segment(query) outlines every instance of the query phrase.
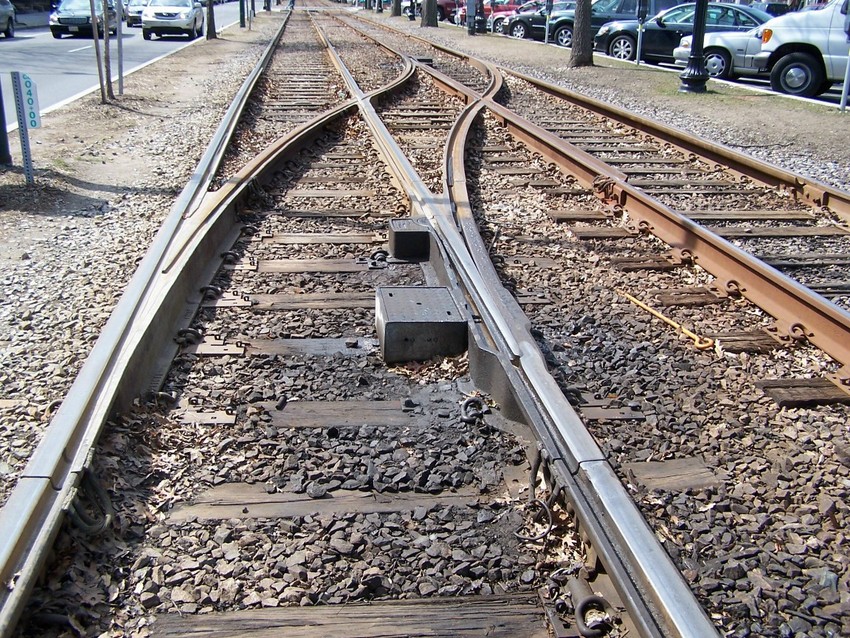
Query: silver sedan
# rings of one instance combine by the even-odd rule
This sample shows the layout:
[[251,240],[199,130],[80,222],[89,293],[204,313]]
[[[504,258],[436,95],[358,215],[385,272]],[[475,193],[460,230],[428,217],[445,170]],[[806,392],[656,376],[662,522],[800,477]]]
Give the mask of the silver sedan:
[[143,38],[148,41],[152,36],[175,35],[183,34],[188,35],[189,39],[194,39],[202,34],[204,23],[204,14],[201,3],[193,0],[150,0],[149,4],[142,10],[142,20]]
[[0,32],[2,32],[6,38],[13,38],[15,34],[15,28],[16,14],[14,5],[8,0],[0,0]]
[[[760,73],[758,67],[754,65],[753,56],[761,51],[761,39],[758,34],[759,27],[745,32],[722,32],[706,33],[703,46],[706,71],[710,77],[720,79],[731,79],[743,75],[752,76],[765,75]],[[680,66],[686,66],[691,52],[692,36],[686,36],[681,39],[679,46],[674,49],[673,56],[676,64]]]

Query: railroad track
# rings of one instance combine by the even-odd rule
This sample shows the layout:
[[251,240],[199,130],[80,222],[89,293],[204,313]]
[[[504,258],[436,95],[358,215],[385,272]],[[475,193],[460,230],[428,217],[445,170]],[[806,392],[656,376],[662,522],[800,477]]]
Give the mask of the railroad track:
[[[261,80],[215,179],[175,205],[173,226],[152,251],[150,272],[124,318],[124,331],[108,328],[91,359],[109,361],[103,377],[85,370],[50,427],[71,431],[67,444],[41,449],[2,513],[4,580],[18,585],[3,601],[4,632],[20,613],[69,502],[81,530],[116,524],[126,540],[118,547],[71,552],[63,540],[60,563],[98,559],[116,565],[109,578],[131,628],[155,615],[154,634],[241,633],[249,626],[325,635],[333,631],[410,635],[426,624],[435,635],[572,635],[596,631],[613,635],[712,635],[723,632],[834,631],[848,621],[840,606],[843,483],[845,312],[758,260],[771,245],[737,247],[722,238],[746,210],[772,225],[837,230],[795,233],[801,241],[842,242],[845,194],[748,161],[709,144],[687,141],[636,119],[602,124],[597,103],[566,106],[564,93],[420,41],[382,32],[380,50],[366,40],[371,29],[297,12],[270,64],[282,69]],[[812,391],[787,382],[803,373],[800,362],[812,363],[839,383],[819,384],[818,406],[779,412],[754,386],[758,374],[775,372],[774,398],[796,406],[812,404]],[[42,589],[30,612],[67,613]],[[9,509],[32,512],[25,529],[11,529]],[[844,249],[825,243],[801,251],[826,256]],[[298,73],[286,61],[287,42],[300,56]],[[102,429],[113,401],[124,415]],[[719,220],[724,228],[704,229],[697,221]],[[297,112],[285,106],[302,94]]]

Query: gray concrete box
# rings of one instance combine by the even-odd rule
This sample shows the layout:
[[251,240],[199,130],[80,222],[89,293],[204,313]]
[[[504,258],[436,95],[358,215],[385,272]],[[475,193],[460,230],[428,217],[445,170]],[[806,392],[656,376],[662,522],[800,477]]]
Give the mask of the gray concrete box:
[[390,253],[394,258],[404,260],[428,260],[430,252],[430,233],[428,227],[417,222],[413,219],[407,218],[389,220],[389,243]]
[[463,353],[467,347],[467,328],[466,321],[446,287],[414,287],[378,287],[376,294],[376,326],[382,355],[386,363],[426,360],[435,356],[453,356]]

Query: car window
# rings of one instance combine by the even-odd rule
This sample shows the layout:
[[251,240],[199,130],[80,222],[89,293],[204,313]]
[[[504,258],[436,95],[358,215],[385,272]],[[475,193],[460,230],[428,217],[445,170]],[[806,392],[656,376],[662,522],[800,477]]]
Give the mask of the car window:
[[592,4],[592,11],[604,13],[607,12],[612,12],[616,10],[622,0],[595,0]]
[[90,9],[89,0],[62,0],[58,8],[61,10],[73,11],[77,11],[84,10],[89,11]]
[[736,23],[735,16],[732,10],[726,7],[709,7],[707,11],[706,20],[706,24],[712,25],[731,26],[735,26]]
[[736,14],[737,25],[742,26],[749,27],[758,26],[760,23],[756,19],[745,13],[739,10]]
[[693,23],[693,18],[695,9],[693,5],[676,7],[658,16],[668,23],[676,23],[689,24]]
[[667,10],[677,5],[678,4],[677,0],[659,0],[656,4],[655,8],[656,14]]
[[637,14],[637,0],[623,0],[623,2],[619,9],[619,13],[626,14]]

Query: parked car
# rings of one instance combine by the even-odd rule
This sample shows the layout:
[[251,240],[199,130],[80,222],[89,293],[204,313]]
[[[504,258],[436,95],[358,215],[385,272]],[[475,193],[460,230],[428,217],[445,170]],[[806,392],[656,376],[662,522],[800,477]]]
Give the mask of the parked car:
[[142,26],[142,12],[150,0],[129,0],[125,9],[126,23],[128,27],[133,26]]
[[833,0],[826,7],[816,10],[795,12],[774,18],[760,27],[761,39],[761,51],[754,56],[753,62],[760,72],[769,74],[771,85],[774,91],[805,97],[812,97],[827,91],[833,83],[843,81],[848,61],[848,42],[844,28],[850,0]]
[[[674,62],[673,49],[680,44],[681,37],[692,34],[696,3],[686,3],[662,12],[645,22],[642,40],[641,59],[650,62]],[[744,31],[752,29],[771,19],[771,15],[763,11],[745,6],[726,3],[711,3],[707,5],[706,18],[706,32],[723,31]],[[636,20],[610,22],[600,27],[594,39],[595,50],[622,60],[635,60],[638,27],[640,23]]]
[[[454,0],[437,0],[437,16],[440,21],[446,20],[455,21],[455,15],[457,10],[461,5]],[[408,17],[410,12],[411,0],[402,0],[402,14]],[[422,0],[415,0],[415,15],[421,15],[422,5]]]
[[142,11],[142,31],[144,40],[150,40],[153,34],[159,36],[186,34],[191,41],[203,33],[204,21],[204,12],[200,3],[192,0],[150,0],[149,4]]
[[[703,43],[705,66],[707,72],[710,77],[720,79],[733,79],[741,75],[752,76],[759,76],[759,71],[754,62],[754,56],[761,51],[761,44],[760,27],[744,32],[727,32],[707,33],[704,38]],[[689,35],[682,38],[679,45],[673,52],[675,63],[680,66],[687,66],[691,52],[693,36]]]
[[[496,11],[506,11],[513,12],[521,6],[521,2],[517,2],[517,0],[496,0],[492,3],[495,7]],[[466,25],[466,4],[461,4],[456,11],[454,17],[455,23],[459,25]],[[488,27],[490,24],[489,19],[494,10],[489,0],[485,0],[483,4],[484,15],[488,20]]]
[[752,2],[749,6],[753,8],[758,9],[770,14],[775,17],[791,12],[793,10],[791,6],[783,2]]
[[[89,0],[62,0],[51,14],[49,18],[49,27],[54,38],[58,39],[65,35],[71,35],[86,34],[91,36],[94,31],[91,21],[91,10]],[[108,8],[106,21],[109,32],[113,34],[117,32],[117,13],[114,3],[110,0],[108,4]],[[104,29],[104,20],[102,8],[102,3],[95,3],[95,7],[97,23],[97,32],[102,36]]]
[[[637,18],[638,0],[593,0],[591,7],[591,27],[594,32],[607,22]],[[529,37],[540,40],[544,40],[546,33],[546,15],[538,12],[534,14],[524,14],[516,16],[505,28],[507,33],[514,37]],[[561,46],[570,47],[572,43],[575,15],[575,8],[552,12],[549,22],[549,39]],[[648,0],[648,13],[653,15],[676,4],[676,0]]]
[[[456,12],[461,5],[455,0],[437,0],[437,14],[438,20],[443,21],[443,20],[454,21]],[[402,14],[407,16],[410,12],[411,0],[402,0]],[[421,6],[422,0],[416,0],[415,5],[415,15],[421,15]]]
[[[507,33],[504,29],[506,25],[513,17],[522,13],[532,13],[536,11],[544,11],[544,17],[546,2],[539,0],[533,0],[522,5],[515,10],[511,11],[496,11],[488,17],[488,29],[496,33]],[[567,1],[558,1],[553,3],[552,11],[562,11],[570,9],[575,9],[575,0],[569,0]]]
[[14,5],[8,0],[0,0],[0,30],[6,38],[13,38],[15,34],[16,11]]

